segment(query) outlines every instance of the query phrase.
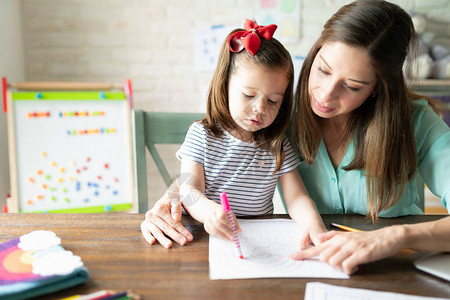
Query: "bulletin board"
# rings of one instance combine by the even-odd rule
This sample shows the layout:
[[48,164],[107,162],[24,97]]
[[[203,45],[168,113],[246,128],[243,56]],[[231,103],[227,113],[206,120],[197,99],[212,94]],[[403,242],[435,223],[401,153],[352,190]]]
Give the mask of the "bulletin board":
[[8,212],[86,212],[137,211],[135,200],[132,143],[130,116],[130,105],[124,92],[106,91],[46,91],[40,92],[8,91],[8,135],[11,177],[11,197],[8,202]]

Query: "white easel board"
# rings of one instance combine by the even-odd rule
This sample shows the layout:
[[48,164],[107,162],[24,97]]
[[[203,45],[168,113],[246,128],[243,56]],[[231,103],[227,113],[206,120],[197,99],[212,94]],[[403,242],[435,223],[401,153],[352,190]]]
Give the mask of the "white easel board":
[[137,211],[135,203],[133,160],[130,115],[130,108],[124,92],[85,92],[81,91],[69,92],[16,92],[8,91],[8,132],[11,179],[11,197],[8,207],[9,212],[88,212]]

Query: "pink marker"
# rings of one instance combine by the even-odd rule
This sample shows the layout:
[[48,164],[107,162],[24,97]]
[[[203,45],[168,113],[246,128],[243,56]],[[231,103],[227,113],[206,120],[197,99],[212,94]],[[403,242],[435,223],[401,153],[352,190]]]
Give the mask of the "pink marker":
[[220,199],[222,206],[228,217],[232,226],[231,228],[234,234],[234,238],[233,241],[239,258],[243,260],[243,256],[242,254],[240,245],[234,220],[231,211],[229,203],[227,196],[225,192],[220,193]]

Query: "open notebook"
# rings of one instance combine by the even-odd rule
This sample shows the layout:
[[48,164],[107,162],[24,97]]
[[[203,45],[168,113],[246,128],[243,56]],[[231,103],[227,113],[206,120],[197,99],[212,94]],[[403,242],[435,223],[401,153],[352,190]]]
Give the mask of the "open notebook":
[[423,257],[419,259],[414,262],[415,267],[420,270],[449,281],[450,281],[450,253],[434,253]]
[[239,219],[239,225],[242,231],[239,235],[240,245],[244,259],[240,259],[235,252],[235,247],[234,243],[211,235],[209,238],[209,257],[210,279],[214,280],[221,279],[275,278],[328,278],[349,279],[348,275],[317,259],[312,259],[301,261],[295,261],[290,258],[290,254],[295,253],[298,249],[300,233],[300,228],[293,220],[287,219]]

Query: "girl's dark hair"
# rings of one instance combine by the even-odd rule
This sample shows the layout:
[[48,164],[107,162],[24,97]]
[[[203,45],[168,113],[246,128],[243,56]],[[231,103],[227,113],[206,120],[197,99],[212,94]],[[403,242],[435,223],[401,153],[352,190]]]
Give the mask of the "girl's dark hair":
[[[253,56],[245,49],[237,53],[231,52],[227,43],[227,37],[222,45],[216,69],[209,87],[207,101],[207,110],[206,117],[200,122],[216,137],[220,137],[223,133],[221,127],[226,128],[235,128],[238,126],[233,120],[229,111],[228,90],[230,77],[239,65],[252,65],[266,69],[267,72],[284,70],[288,80],[288,85],[284,94],[284,97],[277,116],[273,123],[269,126],[253,133],[253,141],[260,148],[270,151],[276,158],[277,162],[275,172],[281,168],[284,160],[284,155],[283,142],[289,121],[292,106],[294,70],[290,54],[279,41],[274,38],[268,40],[261,37],[261,44],[257,53]],[[235,29],[228,36],[234,33],[244,29]]]

